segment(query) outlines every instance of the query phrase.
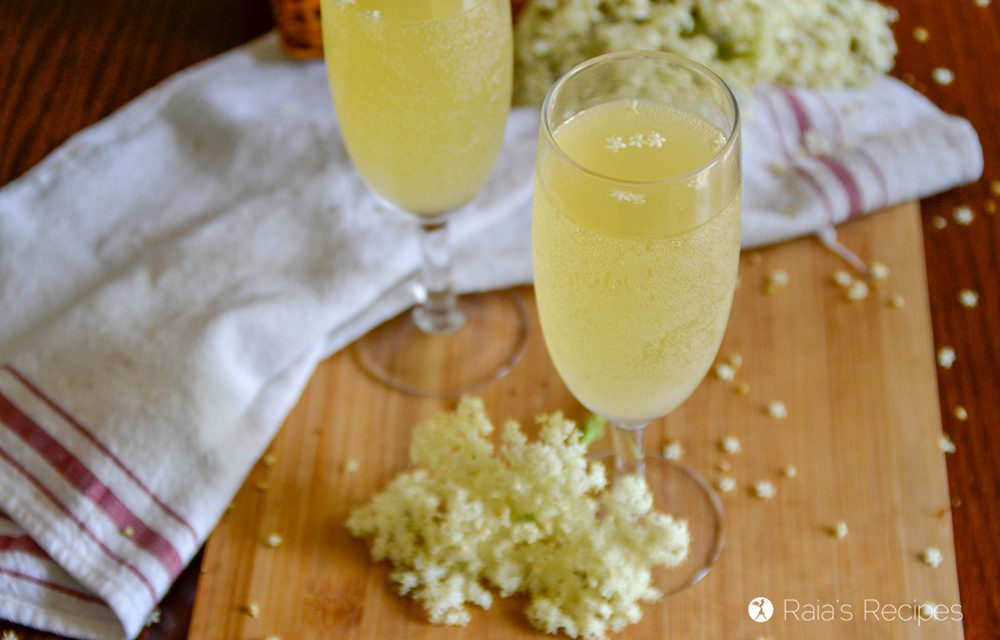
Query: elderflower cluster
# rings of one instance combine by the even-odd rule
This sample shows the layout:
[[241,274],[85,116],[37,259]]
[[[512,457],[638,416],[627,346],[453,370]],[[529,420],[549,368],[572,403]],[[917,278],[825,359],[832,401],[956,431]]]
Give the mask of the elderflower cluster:
[[802,87],[860,85],[893,67],[897,47],[890,26],[897,18],[897,12],[872,0],[533,0],[522,14],[515,32],[516,71],[515,102],[519,104],[540,104],[550,84],[578,63],[596,55],[628,49],[670,51],[705,64],[738,87],[747,88],[757,82],[778,82]]
[[503,426],[499,448],[488,438],[493,429],[479,399],[465,398],[454,411],[434,416],[413,430],[410,456],[421,468],[398,476],[385,490],[352,514],[346,524],[353,535],[367,539],[374,560],[389,560],[393,566],[391,577],[403,595],[410,595],[424,607],[433,623],[463,625],[471,619],[466,604],[489,608],[494,588],[502,597],[521,592],[530,598],[526,616],[536,627],[549,633],[563,632],[574,638],[598,639],[642,618],[639,603],[656,601],[661,595],[652,585],[653,566],[676,567],[685,560],[690,542],[687,522],[652,510],[652,497],[644,479],[629,475],[609,487],[604,466],[586,459],[586,448],[575,425],[557,413],[539,418],[539,439],[530,442],[515,421]]

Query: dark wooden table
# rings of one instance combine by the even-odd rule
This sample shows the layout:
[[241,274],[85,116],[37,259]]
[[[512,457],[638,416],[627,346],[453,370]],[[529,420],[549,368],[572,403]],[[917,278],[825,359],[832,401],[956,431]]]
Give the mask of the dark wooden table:
[[[1000,215],[987,215],[985,203],[991,198],[1000,207],[1000,196],[990,196],[990,182],[1000,180],[1000,1],[981,9],[971,0],[896,0],[901,16],[896,30],[900,53],[895,75],[910,80],[944,110],[967,117],[979,132],[987,158],[984,181],[923,201],[924,231],[935,343],[954,346],[959,358],[952,370],[939,370],[939,391],[945,426],[959,450],[948,458],[958,565],[967,639],[996,639],[1000,626],[1000,496],[1000,371]],[[21,175],[74,133],[94,123],[176,71],[231,48],[267,31],[272,23],[266,0],[92,0],[88,2],[39,0],[0,0],[0,186]],[[142,635],[147,640],[186,637],[201,557],[192,563],[162,604],[163,620]],[[951,218],[954,207],[970,205],[977,215],[970,227],[957,227]],[[931,70],[941,65],[954,70],[957,78],[952,86],[942,87],[931,81]],[[980,292],[979,307],[967,310],[957,303],[956,293],[966,287]],[[55,637],[0,622],[0,631],[13,628],[22,639]],[[919,24],[929,29],[930,41],[917,44],[910,32]],[[952,414],[958,403],[968,408],[969,420],[962,424]],[[949,219],[948,228],[939,231],[931,224],[935,215]]]

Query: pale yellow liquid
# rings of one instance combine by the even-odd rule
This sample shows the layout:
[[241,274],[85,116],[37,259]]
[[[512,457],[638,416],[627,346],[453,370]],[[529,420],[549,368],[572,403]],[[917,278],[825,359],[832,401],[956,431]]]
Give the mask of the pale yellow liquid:
[[323,37],[328,76],[340,126],[350,156],[366,182],[380,196],[408,212],[435,215],[467,203],[484,186],[499,153],[511,101],[512,41],[509,0],[322,0]]
[[[632,426],[666,415],[684,401],[701,381],[715,357],[726,326],[736,281],[740,238],[740,194],[738,149],[730,148],[724,163],[700,177],[667,183],[639,184],[694,172],[717,155],[726,142],[721,131],[705,120],[652,102],[619,101],[587,108],[559,127],[552,136],[576,167],[543,139],[539,149],[533,217],[533,252],[536,295],[545,341],[556,368],[574,395],[592,411]],[[615,151],[617,135],[626,146]]]

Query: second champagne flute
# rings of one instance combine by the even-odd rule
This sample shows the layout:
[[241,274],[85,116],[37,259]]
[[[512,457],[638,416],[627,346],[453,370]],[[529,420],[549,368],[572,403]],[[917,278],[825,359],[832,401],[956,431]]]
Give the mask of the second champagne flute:
[[721,503],[702,477],[687,467],[644,454],[641,437],[647,424],[672,412],[695,390],[714,360],[726,327],[735,287],[740,246],[741,175],[738,107],[730,91],[713,72],[684,58],[657,52],[626,52],[598,57],[574,68],[551,88],[543,106],[533,210],[533,252],[536,295],[544,338],[556,368],[574,396],[592,411],[614,422],[616,473],[646,475],[657,509],[688,520],[692,543],[687,563],[656,581],[663,592],[673,593],[701,579],[717,559],[722,547]]
[[455,396],[504,374],[520,355],[527,332],[527,316],[518,296],[511,294],[480,294],[456,298],[451,283],[447,223],[451,213],[473,199],[487,181],[498,156],[510,107],[512,76],[512,30],[509,0],[322,0],[323,44],[330,86],[344,143],[362,178],[381,201],[415,219],[422,258],[422,294],[417,307],[370,332],[355,345],[359,362],[370,374],[391,387],[419,396]]

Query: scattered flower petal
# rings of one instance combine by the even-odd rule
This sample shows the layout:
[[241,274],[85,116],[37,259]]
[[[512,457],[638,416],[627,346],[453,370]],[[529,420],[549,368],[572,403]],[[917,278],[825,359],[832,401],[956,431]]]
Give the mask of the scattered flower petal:
[[922,561],[928,566],[934,568],[938,568],[943,562],[943,553],[938,547],[929,547],[924,550],[921,556]]
[[963,307],[970,308],[975,308],[978,304],[979,298],[979,294],[975,291],[967,289],[962,289],[958,295],[958,301]]
[[967,226],[973,222],[974,214],[971,208],[963,205],[954,209],[953,213],[953,217],[956,223],[962,226]]
[[736,371],[729,363],[720,363],[715,364],[714,371],[715,376],[720,380],[726,382],[730,382],[734,379]]
[[839,540],[844,539],[848,535],[849,531],[847,523],[842,520],[835,523],[827,529],[830,535]]
[[949,86],[954,82],[955,78],[954,72],[947,68],[939,67],[932,70],[932,78],[934,82],[942,86]]
[[715,480],[715,486],[718,491],[722,493],[731,493],[735,491],[737,486],[736,480],[730,476],[721,476]]
[[679,441],[671,440],[663,447],[663,457],[668,460],[675,461],[681,460],[685,452],[683,445]]
[[752,488],[752,492],[755,497],[767,500],[772,499],[776,493],[776,488],[773,482],[766,480],[760,480],[755,482]]
[[863,281],[857,280],[848,287],[845,293],[845,298],[850,302],[854,302],[862,300],[868,297],[870,290],[867,284]]
[[952,454],[956,453],[957,449],[955,445],[951,439],[947,435],[943,434],[938,437],[938,446],[941,452],[948,454]]
[[951,369],[957,358],[955,351],[952,347],[948,346],[939,348],[937,355],[937,361],[939,366],[944,369]]
[[768,416],[773,419],[778,420],[786,418],[788,414],[787,409],[784,403],[779,401],[773,401],[766,404],[765,411]]
[[837,270],[832,277],[832,281],[838,286],[842,288],[847,288],[852,284],[854,280],[850,273],[844,270]]
[[722,439],[719,444],[720,449],[727,454],[735,454],[741,452],[742,450],[741,444],[738,438],[734,436],[729,436]]

